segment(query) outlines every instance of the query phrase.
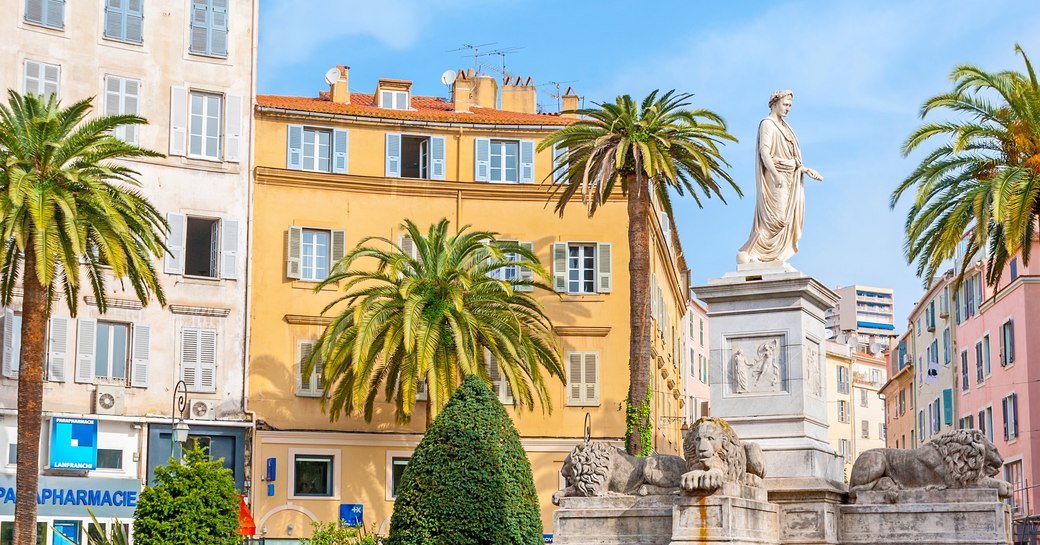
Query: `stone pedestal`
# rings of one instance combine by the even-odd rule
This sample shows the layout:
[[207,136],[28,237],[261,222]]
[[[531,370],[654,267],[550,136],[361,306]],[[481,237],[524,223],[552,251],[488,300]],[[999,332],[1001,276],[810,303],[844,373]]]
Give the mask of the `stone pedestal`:
[[554,543],[568,545],[667,545],[671,542],[673,509],[678,496],[674,495],[653,495],[647,496],[565,497],[560,499],[560,504],[553,516]]
[[[961,489],[957,490],[918,490],[898,492],[891,498],[884,492],[858,492],[856,504],[839,506],[839,536],[842,544],[931,545],[1007,545],[1011,543],[1011,517],[1009,507],[998,499],[996,491],[991,489]],[[887,503],[890,498],[896,503]]]
[[757,544],[774,545],[778,543],[779,527],[779,511],[777,506],[768,502],[765,490],[728,483],[719,494],[707,496],[685,495],[678,498],[674,509],[671,545],[718,544],[746,545]]
[[837,544],[837,508],[845,496],[842,462],[828,442],[825,353],[825,311],[837,303],[838,295],[813,278],[785,265],[748,264],[693,290],[708,306],[711,335],[711,415],[725,419],[743,440],[760,444],[766,465],[764,485],[769,492],[769,500],[780,507],[780,542],[795,544]]

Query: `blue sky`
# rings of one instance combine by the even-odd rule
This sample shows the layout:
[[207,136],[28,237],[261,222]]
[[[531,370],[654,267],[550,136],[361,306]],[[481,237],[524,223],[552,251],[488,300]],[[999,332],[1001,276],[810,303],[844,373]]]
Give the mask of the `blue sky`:
[[[758,121],[768,113],[767,98],[776,89],[792,89],[796,95],[789,121],[799,135],[805,162],[825,176],[823,184],[808,181],[805,231],[793,266],[833,287],[857,283],[895,288],[898,329],[905,329],[905,317],[922,292],[921,283],[902,257],[905,205],[889,210],[889,193],[914,167],[916,157],[902,158],[900,143],[920,122],[918,111],[924,100],[949,88],[948,75],[955,65],[969,62],[990,70],[1023,69],[1013,50],[1016,41],[1040,61],[1040,7],[1035,0],[970,2],[966,0],[846,1],[632,1],[484,0],[261,0],[258,90],[262,94],[312,95],[324,88],[323,73],[336,64],[351,65],[351,90],[371,93],[379,77],[410,79],[415,94],[446,95],[438,77],[445,70],[473,66],[473,59],[453,50],[465,44],[494,43],[487,48],[523,48],[506,56],[507,69],[545,85],[538,100],[555,109],[548,81],[568,82],[587,103],[607,101],[626,93],[640,98],[656,88],[693,92],[695,105],[721,114],[740,141],[723,150],[746,197],[727,193],[728,206],[714,199],[700,209],[689,198],[676,202],[677,224],[696,284],[734,269],[734,254],[747,237],[754,208],[754,140]],[[499,56],[481,58],[482,62],[498,68]]]

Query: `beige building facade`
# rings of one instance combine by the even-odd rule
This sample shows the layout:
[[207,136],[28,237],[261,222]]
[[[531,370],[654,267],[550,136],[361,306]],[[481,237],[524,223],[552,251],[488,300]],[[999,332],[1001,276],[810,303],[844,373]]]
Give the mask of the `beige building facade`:
[[847,482],[853,464],[858,456],[869,449],[884,447],[886,434],[885,401],[879,395],[880,388],[887,382],[887,371],[884,359],[867,354],[853,351],[849,345],[827,341],[825,346],[827,400],[828,404],[828,438],[838,456],[843,456],[845,477]]

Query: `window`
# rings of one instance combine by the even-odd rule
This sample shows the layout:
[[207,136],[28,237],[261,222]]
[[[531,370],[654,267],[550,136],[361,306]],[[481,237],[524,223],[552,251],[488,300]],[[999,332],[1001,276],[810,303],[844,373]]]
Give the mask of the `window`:
[[1000,362],[1001,366],[1007,366],[1014,363],[1015,350],[1014,349],[1014,321],[1010,319],[1003,323],[1001,327],[1000,350]]
[[882,382],[882,375],[881,370],[877,369],[871,369],[870,374],[871,379],[871,383],[875,385],[880,386]]
[[869,432],[870,430],[870,422],[867,420],[861,420],[861,438],[868,439],[870,438]]
[[496,394],[500,402],[507,405],[512,405],[514,401],[511,386],[506,376],[502,373],[496,357],[489,351],[485,349],[486,366],[492,383],[492,389]]
[[976,383],[980,384],[984,381],[983,354],[983,345],[981,341],[978,341],[975,346],[976,368]]
[[388,90],[382,89],[379,95],[379,107],[386,109],[406,110],[410,109],[409,92],[401,90]]
[[943,364],[947,366],[951,363],[951,337],[949,328],[945,328],[943,331]]
[[700,381],[705,384],[709,384],[708,369],[708,360],[706,356],[702,355],[700,357]]
[[120,449],[107,449],[99,448],[97,451],[97,456],[96,465],[98,469],[120,470],[123,466],[123,451]]
[[217,348],[217,335],[215,329],[185,328],[181,331],[181,378],[186,384],[188,392],[195,392],[212,393],[216,391],[215,382],[215,372]]
[[905,415],[906,409],[906,390],[900,390],[898,396],[898,415],[901,416]]
[[331,142],[332,138],[331,131],[323,129],[307,128],[303,128],[302,169],[312,171],[331,172]]
[[1011,441],[1017,438],[1019,434],[1018,421],[1018,413],[1017,394],[1013,393],[1002,399],[1002,406],[1004,426],[1004,437],[1005,441]]
[[385,175],[389,177],[400,177],[422,179],[445,180],[446,151],[446,138],[442,136],[418,135],[405,135],[394,133],[386,133],[386,152]]
[[222,102],[222,95],[192,91],[189,95],[190,107],[188,156],[214,160],[220,160],[221,156]]
[[81,543],[81,522],[74,520],[56,520],[51,523],[51,529],[53,534],[52,543],[70,543],[74,545]]
[[845,439],[839,439],[838,455],[846,459],[846,464],[851,454],[850,444],[849,440]]
[[106,0],[104,20],[104,37],[125,42],[138,43],[143,43],[143,0]]
[[882,422],[878,424],[878,437],[881,441],[886,439],[886,423]]
[[57,29],[64,29],[64,0],[25,0],[25,10],[24,19],[26,22]]
[[97,322],[96,327],[95,376],[97,378],[125,381],[127,374],[129,347],[129,324],[121,323]]
[[309,356],[315,345],[315,341],[299,341],[297,344],[297,362],[295,367],[296,385],[296,395],[302,397],[322,397],[324,390],[323,369],[321,363],[317,362],[309,376],[304,377],[303,372],[303,367],[306,360]]
[[303,454],[295,454],[293,458],[294,469],[293,494],[297,496],[330,497],[334,496],[334,485],[333,481],[334,469],[334,455]]
[[587,293],[609,293],[612,287],[611,266],[612,243],[576,243],[558,242],[553,244],[553,263],[554,289],[559,292],[580,294]]
[[1005,462],[1003,466],[1003,477],[1011,486],[1012,492],[1012,496],[1007,500],[1010,504],[1013,515],[1022,515],[1026,506],[1025,495],[1026,487],[1025,487],[1023,463],[1021,459],[1015,461]]
[[286,169],[301,170],[320,172],[347,173],[348,157],[348,134],[346,130],[296,125],[287,125],[287,144]]
[[[105,77],[104,105],[103,109],[105,116],[118,115],[139,115],[140,86],[141,81],[134,79],[109,75]],[[116,137],[130,144],[137,144],[139,127],[135,125],[122,125],[113,130]],[[114,1],[109,0],[110,4]]]
[[703,348],[705,341],[705,332],[704,321],[702,318],[698,320],[699,322],[699,343]]
[[10,443],[8,448],[8,452],[7,465],[16,465],[17,461],[17,443]]
[[860,397],[860,407],[869,407],[869,393],[867,389],[859,389]]
[[979,428],[987,437],[992,443],[993,439],[993,420],[992,407],[987,407],[978,413],[978,420]]
[[402,481],[405,470],[410,460],[410,457],[406,457],[392,456],[390,464],[390,480],[389,495],[390,499],[396,498],[400,484]]
[[584,406],[594,406],[599,405],[599,376],[598,353],[592,352],[567,352],[567,405]]
[[534,164],[535,142],[531,140],[506,140],[478,138],[475,141],[475,154],[474,177],[475,181],[510,183],[534,183]]
[[190,42],[189,49],[190,53],[222,57],[226,57],[228,53],[228,0],[192,0],[192,5],[190,27]]
[[961,362],[961,387],[962,391],[968,391],[970,386],[969,381],[969,367],[968,354],[967,350],[962,350],[960,354]]
[[849,367],[839,366],[837,368],[837,389],[840,394],[849,394],[850,390],[849,379]]
[[849,403],[844,400],[838,400],[838,421],[845,423],[849,422],[850,416],[849,407]]
[[25,94],[31,93],[42,96],[59,95],[60,67],[57,65],[34,61],[26,60],[24,64],[24,73],[23,90]]
[[288,242],[287,277],[312,282],[322,281],[328,277],[331,267],[345,255],[345,231],[341,230],[316,229],[291,226],[289,230]]
[[[13,545],[14,522],[10,521],[4,521],[0,523],[0,545]],[[37,522],[37,532],[36,545],[45,545],[47,542],[47,522]],[[58,538],[59,543],[64,541]]]
[[969,415],[959,419],[958,425],[959,429],[974,429],[975,425],[974,424],[974,415]]
[[165,257],[164,272],[170,274],[214,278],[237,279],[239,235],[239,221],[233,220],[190,216],[178,213],[168,213],[167,218],[170,228],[167,244],[169,251]]
[[[507,265],[490,272],[492,273],[488,276],[512,283],[515,290],[525,292],[533,292],[534,285],[516,285],[517,282],[534,282],[533,272],[529,268],[516,265]],[[517,245],[529,251],[533,252],[533,242],[521,242],[500,240],[504,247],[508,247],[508,245]],[[512,263],[524,260],[519,253],[514,252],[506,252],[505,257],[505,263]]]
[[930,411],[933,417],[932,423],[931,434],[940,433],[942,422],[942,416],[941,399],[937,398],[931,405]]
[[930,331],[935,331],[935,302],[936,301],[932,300],[927,308],[925,316],[927,329]]
[[1010,270],[1010,278],[1012,282],[1017,279],[1019,275],[1018,270],[1017,261],[1017,257],[1011,259],[1009,264]]

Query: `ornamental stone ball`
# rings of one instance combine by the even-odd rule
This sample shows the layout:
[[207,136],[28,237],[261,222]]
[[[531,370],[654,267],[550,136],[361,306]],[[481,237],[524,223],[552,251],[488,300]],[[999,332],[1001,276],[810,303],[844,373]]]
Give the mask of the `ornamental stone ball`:
[[823,178],[819,173],[803,164],[799,143],[793,130],[785,121],[793,102],[793,92],[789,90],[773,92],[769,102],[770,114],[760,122],[756,143],[756,206],[752,228],[748,239],[738,252],[736,259],[738,265],[753,263],[784,263],[797,253],[804,221],[804,175],[821,182]]

